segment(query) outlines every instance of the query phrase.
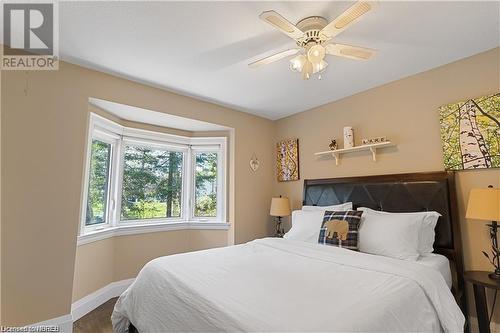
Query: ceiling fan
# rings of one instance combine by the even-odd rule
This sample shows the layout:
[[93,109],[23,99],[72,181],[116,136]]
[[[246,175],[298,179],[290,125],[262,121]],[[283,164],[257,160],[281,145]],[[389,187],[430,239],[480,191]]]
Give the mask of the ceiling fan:
[[325,60],[325,55],[333,55],[358,60],[368,60],[375,54],[375,50],[366,48],[330,42],[333,38],[342,32],[364,15],[374,9],[377,5],[377,1],[359,1],[352,6],[330,23],[325,18],[318,16],[313,16],[302,19],[295,26],[274,10],[265,11],[258,16],[260,18],[296,41],[298,48],[285,50],[258,60],[249,64],[252,68],[271,63],[293,55],[299,54],[290,60],[290,70],[301,73],[303,79],[307,80],[314,74],[318,74],[318,78],[321,79],[321,74],[329,64]]

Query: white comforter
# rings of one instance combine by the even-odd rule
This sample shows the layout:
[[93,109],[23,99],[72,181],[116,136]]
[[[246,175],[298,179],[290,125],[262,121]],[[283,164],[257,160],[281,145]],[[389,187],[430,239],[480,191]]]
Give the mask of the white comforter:
[[140,333],[220,331],[277,332],[333,331],[342,332],[463,332],[464,318],[443,278],[439,272],[415,263],[360,253],[334,247],[273,238],[264,238],[241,245],[163,257],[153,260],[144,267],[133,284],[120,296],[112,315],[113,329],[118,333],[127,332],[129,322],[133,323]]

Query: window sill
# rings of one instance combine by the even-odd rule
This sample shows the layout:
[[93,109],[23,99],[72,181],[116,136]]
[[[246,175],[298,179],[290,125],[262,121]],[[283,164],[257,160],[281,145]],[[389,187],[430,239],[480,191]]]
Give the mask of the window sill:
[[230,223],[220,222],[209,222],[187,221],[180,221],[182,222],[153,223],[142,225],[122,225],[89,232],[83,235],[78,236],[77,241],[77,246],[78,246],[109,238],[117,236],[140,234],[147,233],[168,231],[183,230],[189,229],[194,230],[228,230],[230,226]]

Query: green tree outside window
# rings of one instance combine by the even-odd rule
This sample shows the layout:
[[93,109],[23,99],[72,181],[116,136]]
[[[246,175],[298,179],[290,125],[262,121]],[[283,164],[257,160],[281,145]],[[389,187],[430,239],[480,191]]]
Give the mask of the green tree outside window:
[[108,190],[111,149],[111,145],[98,140],[92,140],[90,166],[88,192],[86,211],[86,225],[93,225],[107,222],[106,221],[106,207]]
[[194,213],[195,217],[217,217],[217,163],[218,157],[216,152],[205,152],[203,153],[196,153],[195,156],[196,161],[195,166],[195,202]]
[[136,146],[125,146],[122,192],[121,220],[181,217],[182,179],[183,153],[162,150]]

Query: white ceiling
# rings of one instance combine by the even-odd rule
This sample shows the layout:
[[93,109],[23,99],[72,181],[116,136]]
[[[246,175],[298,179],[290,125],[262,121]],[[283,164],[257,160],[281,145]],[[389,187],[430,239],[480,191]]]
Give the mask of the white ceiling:
[[211,123],[178,116],[165,113],[127,105],[94,98],[89,98],[89,103],[105,111],[114,115],[119,118],[131,121],[164,127],[166,127],[195,132],[204,131],[222,131],[230,129],[227,127]]
[[321,81],[315,80],[303,81],[298,73],[290,72],[287,59],[256,69],[248,68],[247,63],[273,52],[294,46],[293,41],[257,18],[262,11],[274,9],[293,22],[310,15],[321,15],[331,21],[354,2],[60,2],[60,52],[63,60],[104,71],[272,119],[276,119],[305,110],[420,72],[500,46],[500,2],[382,2],[375,12],[371,13],[337,37],[336,41],[380,50],[374,59],[364,62],[329,56],[329,66]]

